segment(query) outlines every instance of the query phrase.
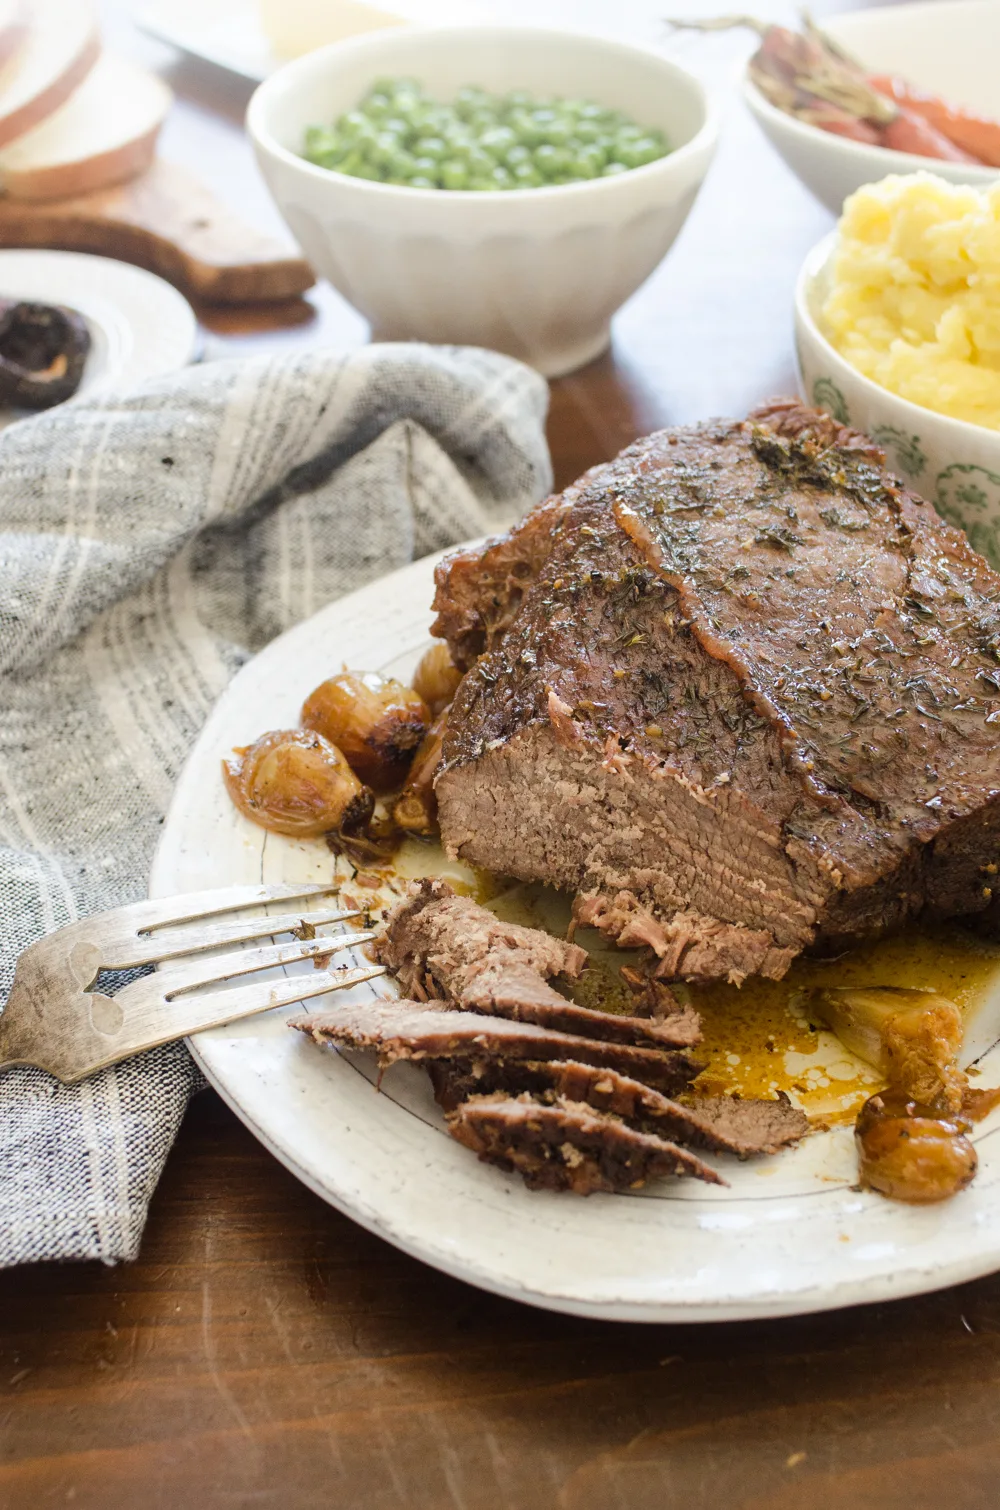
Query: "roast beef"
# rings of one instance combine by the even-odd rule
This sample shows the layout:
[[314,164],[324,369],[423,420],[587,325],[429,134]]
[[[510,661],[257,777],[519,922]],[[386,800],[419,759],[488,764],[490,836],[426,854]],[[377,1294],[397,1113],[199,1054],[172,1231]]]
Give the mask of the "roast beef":
[[623,941],[648,943],[669,976],[742,978],[752,972],[779,979],[798,953],[818,940],[840,944],[922,916],[973,914],[990,906],[1000,852],[1000,578],[959,533],[888,472],[877,446],[819,413],[787,402],[740,421],[715,422],[652,434],[537,509],[513,532],[439,566],[435,627],[467,672],[453,704],[436,791],[443,837],[450,855],[523,879],[545,881],[578,895],[580,916]]
[[636,1131],[613,1116],[593,1110],[578,1102],[558,1098],[551,1104],[540,1104],[529,1096],[513,1097],[479,1097],[461,1104],[447,1117],[451,1134],[486,1161],[520,1173],[531,1189],[570,1190],[578,1194],[637,1188],[653,1177],[686,1175],[719,1185],[727,1183],[697,1156],[654,1135]]
[[429,1066],[437,1101],[449,1113],[465,1100],[486,1095],[529,1096],[542,1101],[564,1100],[581,1102],[598,1111],[609,1112],[637,1129],[707,1151],[730,1153],[742,1158],[773,1153],[800,1140],[810,1130],[807,1116],[784,1096],[774,1100],[744,1100],[727,1096],[696,1099],[686,1106],[616,1071],[573,1062],[487,1061],[475,1064],[441,1060]]
[[446,882],[424,878],[411,884],[408,895],[393,910],[374,952],[393,971],[405,992],[467,1009],[613,1042],[683,1048],[695,1046],[700,1039],[700,1022],[694,1010],[681,1008],[669,991],[661,989],[656,998],[658,1015],[624,1016],[574,1005],[547,984],[546,976],[578,977],[587,959],[585,952],[540,930],[506,923],[472,899],[458,896]]
[[683,1052],[611,1042],[564,1033],[536,1025],[460,1010],[441,1009],[440,1004],[388,999],[341,1004],[292,1020],[290,1025],[308,1034],[315,1042],[376,1051],[383,1068],[401,1059],[422,1062],[441,1059],[569,1059],[612,1069],[671,1095],[687,1087],[702,1068]]

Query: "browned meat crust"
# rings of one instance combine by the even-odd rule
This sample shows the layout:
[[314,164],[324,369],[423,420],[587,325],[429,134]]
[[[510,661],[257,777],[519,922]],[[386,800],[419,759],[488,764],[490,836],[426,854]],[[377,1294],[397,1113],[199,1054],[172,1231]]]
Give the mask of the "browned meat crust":
[[648,436],[532,514],[518,530],[438,571],[438,629],[470,668],[455,699],[437,789],[443,838],[453,856],[580,894],[614,926],[624,913],[634,928],[660,925],[663,968],[685,977],[781,975],[795,955],[818,939],[837,941],[878,933],[916,915],[969,915],[990,906],[1000,836],[1000,578],[936,512],[892,477],[873,442],[798,404],[776,402],[746,421],[716,422]]
[[578,1102],[557,1098],[550,1104],[540,1104],[529,1096],[510,1098],[501,1095],[474,1098],[459,1105],[447,1118],[452,1135],[488,1162],[519,1172],[531,1189],[568,1190],[578,1194],[639,1188],[653,1177],[686,1175],[720,1186],[726,1183],[716,1172],[690,1152],[651,1134],[636,1131],[612,1116],[589,1108]]
[[429,1065],[436,1098],[446,1112],[472,1097],[485,1095],[530,1096],[548,1102],[554,1098],[582,1102],[597,1111],[610,1112],[635,1128],[708,1151],[734,1154],[741,1158],[774,1153],[802,1139],[810,1129],[807,1117],[784,1096],[772,1101],[742,1100],[731,1097],[698,1098],[688,1107],[612,1070],[572,1062],[509,1061],[472,1063],[444,1062]]

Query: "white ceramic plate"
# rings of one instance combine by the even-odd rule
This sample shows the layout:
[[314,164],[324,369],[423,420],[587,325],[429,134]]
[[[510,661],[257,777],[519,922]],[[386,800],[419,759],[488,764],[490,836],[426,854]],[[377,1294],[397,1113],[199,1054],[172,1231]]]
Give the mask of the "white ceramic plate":
[[[961,1282],[1000,1267],[1000,1112],[975,1131],[981,1166],[975,1185],[946,1205],[921,1209],[897,1205],[851,1188],[857,1172],[849,1127],[811,1136],[797,1149],[749,1164],[720,1159],[730,1189],[665,1181],[639,1193],[585,1198],[528,1192],[518,1179],[481,1164],[447,1135],[423,1073],[406,1064],[389,1070],[377,1095],[367,1057],[322,1050],[286,1026],[291,1008],[198,1035],[190,1045],[205,1074],[252,1131],[294,1173],[337,1208],[405,1251],[475,1285],[544,1307],[598,1317],[656,1322],[746,1318],[792,1314],[907,1295]],[[300,844],[266,833],[239,817],[222,788],[220,760],[269,728],[294,726],[304,695],[342,662],[407,675],[428,642],[433,557],[343,599],[277,640],[239,673],[214,710],[179,782],[151,875],[152,896],[241,882],[330,879],[332,858],[322,844]],[[979,1018],[969,1051],[978,1054],[996,1038],[995,1024]],[[984,1056],[978,1087],[1000,1083],[1000,1051]]]
[[[78,311],[86,320],[91,336],[91,346],[78,395],[92,394],[101,387],[131,384],[179,369],[195,358],[198,346],[198,322],[187,300],[167,282],[147,271],[110,258],[62,251],[0,249],[0,297],[65,305]],[[30,411],[0,409],[0,426],[27,415]]]

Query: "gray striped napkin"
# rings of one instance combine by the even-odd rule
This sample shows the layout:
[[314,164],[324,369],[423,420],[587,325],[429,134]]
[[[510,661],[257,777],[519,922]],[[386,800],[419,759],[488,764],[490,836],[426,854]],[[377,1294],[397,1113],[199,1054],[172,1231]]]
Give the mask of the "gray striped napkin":
[[[377,344],[345,357],[319,351],[275,359],[221,362],[173,375],[128,393],[84,398],[0,434],[0,1002],[6,999],[18,951],[41,934],[82,916],[140,898],[174,780],[211,706],[235,671],[271,638],[340,595],[431,551],[505,525],[545,493],[551,478],[543,428],[547,394],[543,380],[517,362],[480,350]],[[153,1189],[198,1076],[182,1044],[142,1055],[71,1088],[34,1069],[0,1071],[0,1267],[44,1259],[135,1257]]]

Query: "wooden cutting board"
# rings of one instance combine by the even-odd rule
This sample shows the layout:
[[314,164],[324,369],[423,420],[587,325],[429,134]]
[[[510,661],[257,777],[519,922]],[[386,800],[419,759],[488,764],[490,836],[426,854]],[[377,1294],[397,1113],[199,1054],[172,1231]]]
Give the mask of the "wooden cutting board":
[[306,260],[290,254],[288,246],[247,226],[186,170],[158,159],[146,173],[128,183],[69,199],[33,202],[0,198],[0,245],[7,247],[40,247],[97,253],[140,265],[162,276],[193,299],[223,304],[283,300],[302,294],[316,279]]

